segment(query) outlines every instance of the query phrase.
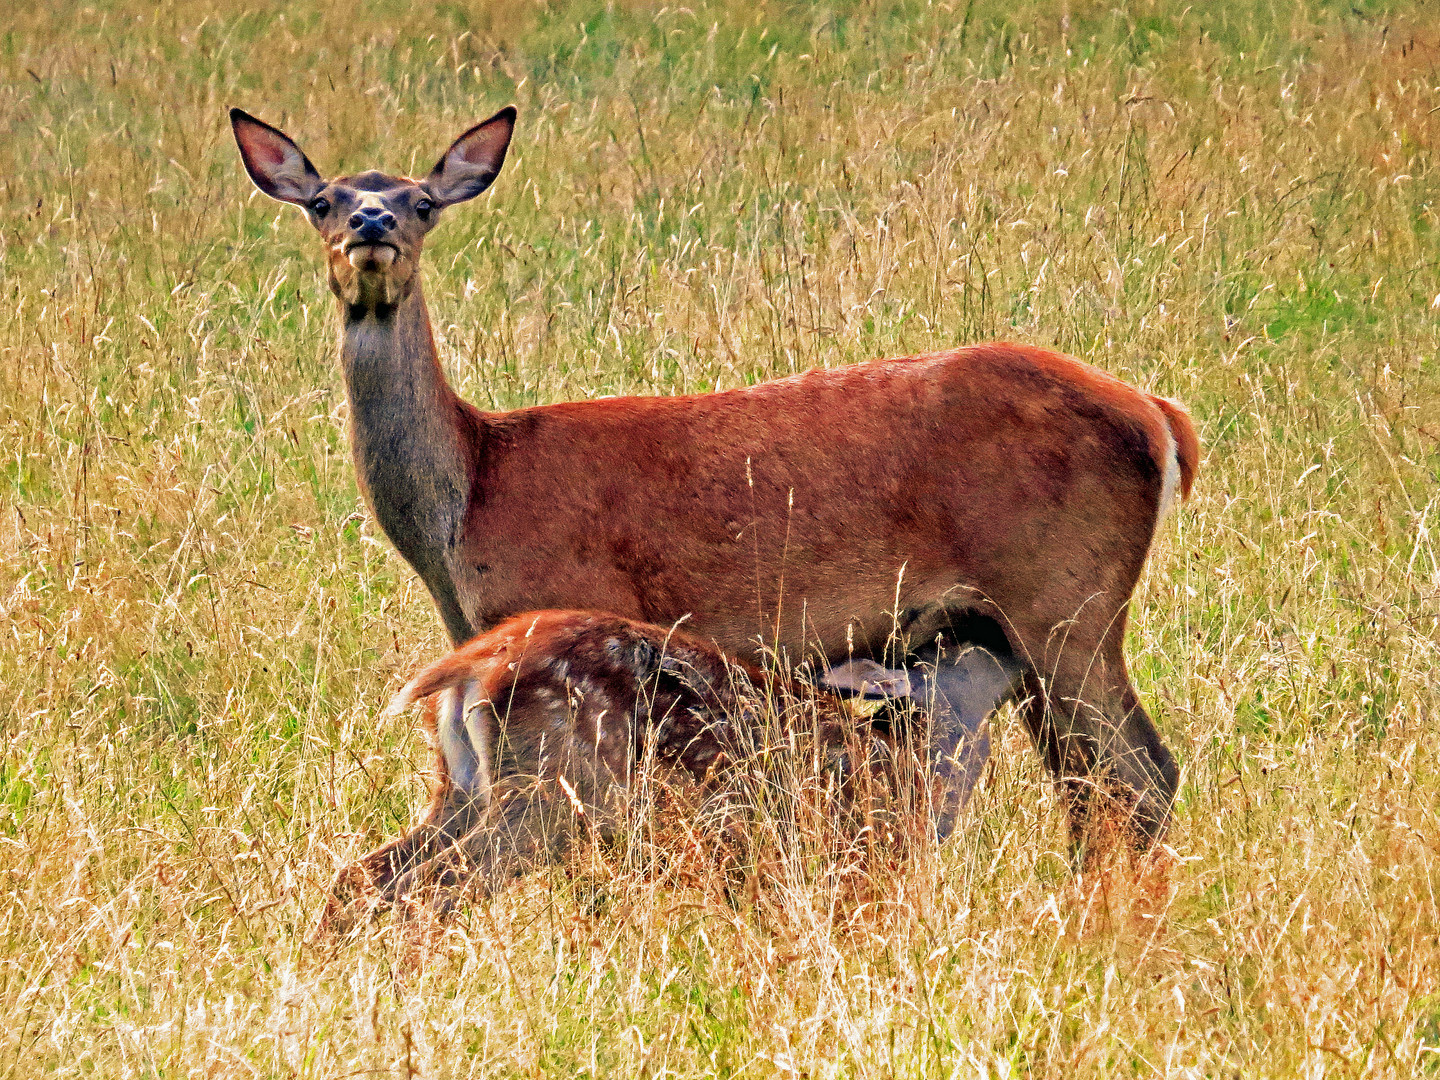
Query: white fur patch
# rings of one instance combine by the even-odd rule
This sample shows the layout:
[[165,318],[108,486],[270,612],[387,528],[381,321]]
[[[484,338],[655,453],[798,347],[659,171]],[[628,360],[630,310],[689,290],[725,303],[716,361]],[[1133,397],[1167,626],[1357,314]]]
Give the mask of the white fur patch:
[[477,795],[482,793],[475,788],[483,768],[476,754],[466,727],[466,701],[475,685],[472,681],[457,687],[448,687],[440,693],[437,709],[437,728],[441,750],[445,760],[451,783],[463,791]]
[[490,716],[490,703],[481,697],[481,684],[476,680],[469,680],[463,684],[463,698],[462,705],[465,728],[475,763],[474,784],[469,788],[472,797],[487,801],[492,782],[489,753],[492,735],[487,722]]
[[374,271],[388,269],[396,259],[396,252],[394,248],[383,244],[364,244],[351,247],[347,254],[347,258],[352,267],[359,271]]
[[1177,444],[1169,425],[1168,417],[1163,417],[1166,442],[1165,463],[1160,503],[1156,522],[1157,528],[1177,503],[1181,475]]

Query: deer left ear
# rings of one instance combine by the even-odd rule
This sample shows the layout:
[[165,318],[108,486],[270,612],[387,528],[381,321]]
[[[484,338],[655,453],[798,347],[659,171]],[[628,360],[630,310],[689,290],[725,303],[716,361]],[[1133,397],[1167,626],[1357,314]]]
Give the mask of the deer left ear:
[[907,672],[903,669],[888,669],[871,660],[860,659],[846,662],[830,669],[821,678],[825,686],[843,696],[853,696],[869,699],[909,697],[914,690]]
[[467,131],[456,140],[436,165],[425,182],[425,186],[438,203],[447,206],[476,197],[489,187],[501,169],[513,134],[517,111],[513,106],[507,106],[488,119]]
[[297,145],[284,133],[237,108],[232,108],[229,116],[246,170],[259,189],[273,198],[303,206],[308,205],[324,185],[318,172]]

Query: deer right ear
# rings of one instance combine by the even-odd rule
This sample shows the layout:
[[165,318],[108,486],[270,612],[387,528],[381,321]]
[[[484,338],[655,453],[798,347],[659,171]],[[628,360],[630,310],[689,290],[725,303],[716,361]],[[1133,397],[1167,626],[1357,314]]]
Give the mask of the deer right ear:
[[293,141],[282,132],[237,108],[231,108],[230,115],[232,126],[247,173],[260,190],[273,198],[303,206],[307,206],[324,186],[323,180],[308,159]]
[[501,169],[512,137],[517,113],[514,106],[507,106],[488,119],[470,129],[458,138],[440,159],[425,182],[425,187],[438,203],[447,206],[476,197],[489,187]]

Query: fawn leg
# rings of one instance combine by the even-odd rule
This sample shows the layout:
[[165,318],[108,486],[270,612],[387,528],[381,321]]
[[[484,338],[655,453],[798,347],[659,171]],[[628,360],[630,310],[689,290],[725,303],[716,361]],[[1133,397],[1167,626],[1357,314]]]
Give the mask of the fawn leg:
[[479,686],[472,681],[439,694],[433,715],[439,751],[439,786],[422,822],[404,836],[388,843],[339,871],[317,922],[316,934],[349,932],[360,914],[370,915],[393,902],[392,883],[473,828],[489,801],[489,787],[487,734],[488,709],[479,702]]
[[557,861],[570,849],[582,820],[599,821],[602,809],[574,800],[554,781],[511,777],[496,784],[489,807],[470,830],[446,849],[394,879],[386,891],[393,902],[410,896],[442,913],[449,909],[455,889],[466,886],[480,899],[488,898],[510,881],[545,864]]
[[394,903],[394,881],[431,859],[436,851],[448,846],[470,829],[483,811],[483,805],[467,797],[433,806],[426,820],[402,837],[389,842],[340,870],[331,886],[317,922],[314,937],[350,933],[362,916],[370,917]]

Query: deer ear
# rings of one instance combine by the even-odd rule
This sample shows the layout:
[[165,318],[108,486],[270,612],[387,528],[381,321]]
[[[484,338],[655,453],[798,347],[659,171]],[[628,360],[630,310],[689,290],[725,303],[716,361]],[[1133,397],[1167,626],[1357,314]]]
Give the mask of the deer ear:
[[489,187],[501,169],[512,137],[517,113],[514,106],[507,106],[488,119],[467,131],[456,140],[436,165],[424,183],[436,202],[448,206],[476,197]]
[[861,659],[846,662],[828,670],[821,678],[825,686],[846,696],[856,696],[867,699],[908,697],[912,691],[911,681],[905,669],[888,669],[871,660]]
[[271,198],[306,206],[323,187],[323,181],[309,160],[292,140],[282,132],[237,108],[231,108],[230,115],[233,130],[247,172],[258,188]]

